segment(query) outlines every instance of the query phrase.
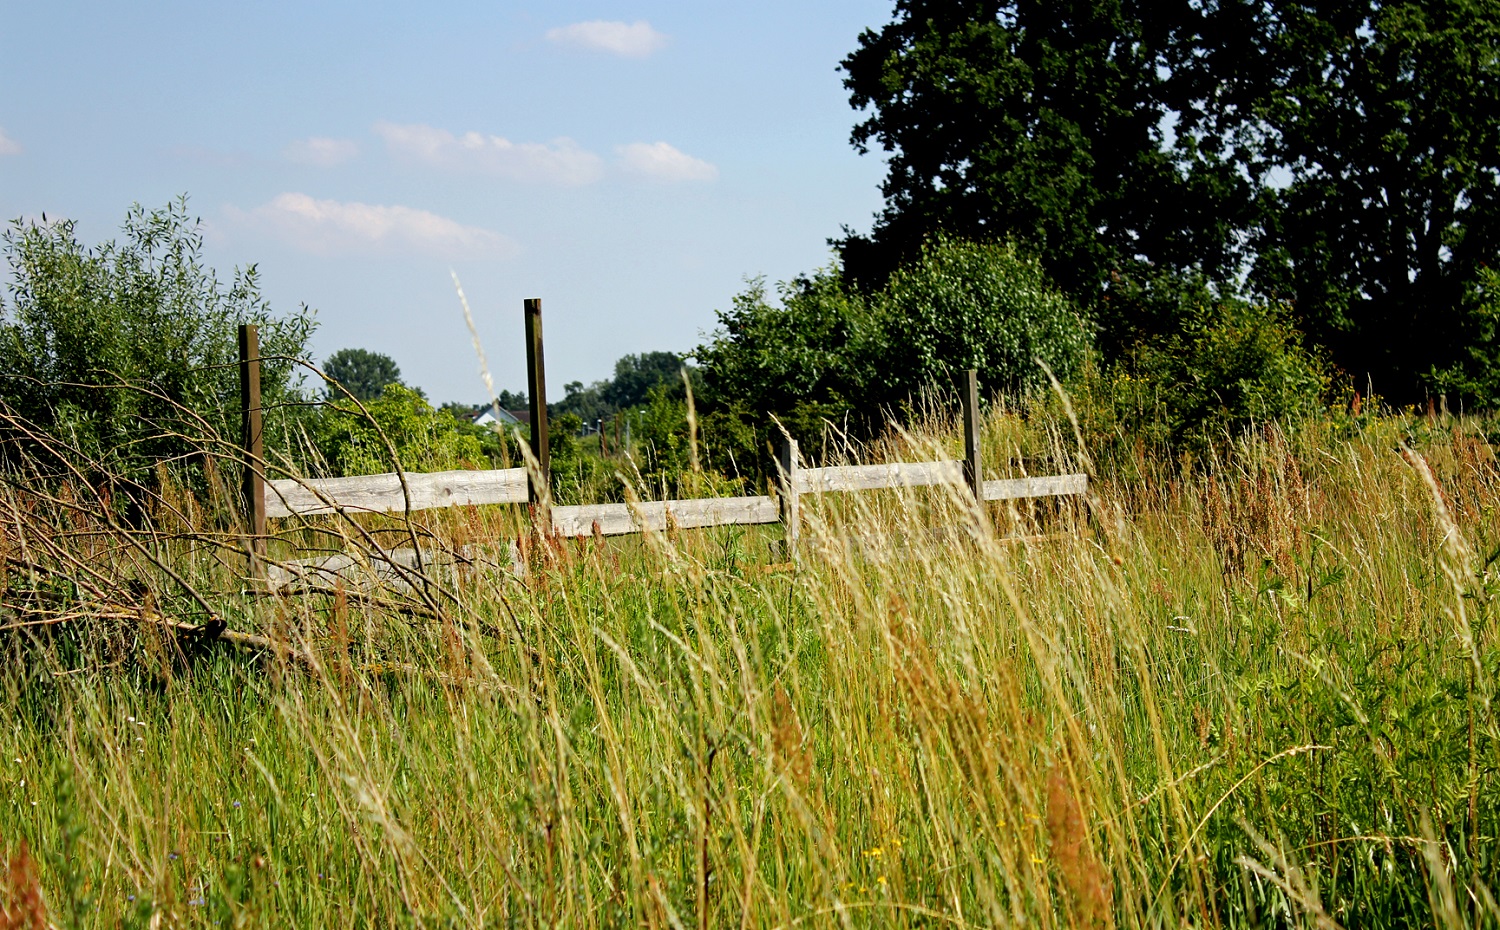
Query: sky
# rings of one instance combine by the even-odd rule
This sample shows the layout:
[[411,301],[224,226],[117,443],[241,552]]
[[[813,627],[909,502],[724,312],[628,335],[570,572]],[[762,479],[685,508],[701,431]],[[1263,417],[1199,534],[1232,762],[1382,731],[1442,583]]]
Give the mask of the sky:
[[836,67],[861,33],[890,19],[892,0],[583,3],[185,2],[0,2],[0,219],[71,218],[86,244],[115,238],[132,203],[158,208],[183,193],[204,227],[206,260],[226,281],[234,269],[254,264],[273,311],[290,312],[305,304],[317,312],[316,359],[347,346],[385,353],[435,401],[480,402],[487,394],[451,276],[462,280],[497,388],[524,389],[523,299],[542,298],[549,397],[561,398],[565,383],[607,378],[621,355],[656,350],[687,352],[702,341],[751,275],[782,281],[829,264],[828,240],[846,226],[866,231],[880,205],[881,159],[856,154],[847,140],[856,120]]

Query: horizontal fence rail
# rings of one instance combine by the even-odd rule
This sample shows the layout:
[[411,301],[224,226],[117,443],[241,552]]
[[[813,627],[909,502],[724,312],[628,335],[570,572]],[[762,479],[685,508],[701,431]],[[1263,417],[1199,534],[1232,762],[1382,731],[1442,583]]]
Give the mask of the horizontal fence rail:
[[[553,533],[564,536],[593,536],[597,522],[600,535],[617,535],[654,530],[772,523],[780,519],[779,501],[769,495],[552,507]],[[267,517],[278,518],[345,512],[404,512],[409,508],[399,475],[392,474],[324,479],[280,479],[266,483]],[[963,464],[958,460],[796,469],[792,481],[798,493],[842,492],[964,484]],[[527,503],[528,493],[525,468],[405,474],[412,511],[454,506]],[[982,486],[985,501],[1086,494],[1087,475],[1068,475],[986,480]]]
[[837,492],[927,486],[945,484],[961,484],[964,479],[962,464],[956,460],[918,463],[897,463],[878,465],[834,466],[818,468],[797,468],[794,473],[794,481],[797,492],[804,493]]
[[[375,475],[316,479],[280,479],[267,482],[266,499],[267,516],[272,518],[333,513],[341,511],[402,512],[408,509],[400,475],[393,472]],[[468,470],[404,474],[411,497],[409,509],[413,511],[454,506],[513,503],[526,503],[528,499],[527,475],[524,468],[493,470]]]
[[681,529],[729,525],[769,524],[779,521],[779,506],[774,498],[767,496],[711,498],[649,502],[553,507],[553,529],[558,536],[576,537],[593,535],[596,522],[601,536],[665,530],[671,525]]
[[1088,475],[1081,474],[985,480],[982,484],[983,500],[1009,500],[1051,496],[1085,495],[1088,489]]

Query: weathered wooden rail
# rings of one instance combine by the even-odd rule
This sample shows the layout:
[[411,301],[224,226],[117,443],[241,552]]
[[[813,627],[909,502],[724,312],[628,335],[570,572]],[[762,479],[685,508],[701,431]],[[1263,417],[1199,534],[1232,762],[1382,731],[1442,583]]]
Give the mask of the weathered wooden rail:
[[[789,475],[784,472],[780,497],[752,496],[551,507],[552,533],[563,536],[617,535],[667,529],[670,524],[682,529],[728,525],[753,525],[779,522],[788,510],[787,499],[809,494],[950,485],[965,486],[963,463],[956,461],[802,468],[793,463]],[[418,473],[396,474],[320,479],[280,479],[266,483],[267,517],[276,518],[334,513],[397,513],[466,505],[523,504],[529,501],[526,469],[514,468],[501,470]],[[1087,491],[1086,474],[983,480],[980,493],[984,501],[1081,494]]]
[[[531,472],[524,468],[424,473],[394,473],[340,478],[264,480],[266,466],[261,438],[258,338],[253,324],[240,327],[240,365],[246,471],[244,489],[248,528],[246,539],[252,574],[263,577],[267,519],[337,513],[406,513],[444,507],[530,503],[536,520],[553,536],[578,537],[732,525],[784,523],[788,553],[795,553],[800,524],[800,495],[939,486],[965,490],[971,500],[986,501],[1084,494],[1088,478],[1081,474],[982,480],[977,375],[970,369],[961,385],[965,454],[962,460],[802,468],[795,441],[788,438],[779,455],[777,495],[564,506],[551,506],[548,491],[548,432],[542,352],[540,300],[525,301],[531,413],[531,434],[538,457]],[[350,568],[338,557],[320,559],[282,572],[287,583],[307,577],[341,576]],[[392,561],[388,571],[399,573],[401,567]]]
[[321,479],[282,479],[266,482],[266,515],[271,518],[346,512],[400,512],[468,505],[523,503],[528,502],[528,483],[525,469],[514,468],[501,470],[467,470],[426,473],[407,473],[405,486],[397,473]]
[[[797,501],[802,494],[948,486],[962,493],[963,469],[957,461],[794,469],[792,482],[783,481],[779,498],[768,495],[551,507],[552,534],[563,537],[607,536],[731,525],[758,525],[800,519]],[[408,497],[397,474],[310,480],[284,479],[266,483],[265,492],[270,517],[367,512],[405,512]],[[413,549],[394,549],[378,558],[339,554],[270,566],[265,582],[272,591],[295,589],[330,590],[343,584],[353,589],[407,589],[409,572],[424,570]],[[528,492],[524,468],[480,472],[409,473],[405,476],[412,511],[462,505],[526,504]],[[1001,500],[1081,494],[1087,491],[1087,475],[1070,475],[990,480],[982,483],[983,500]],[[513,540],[495,564],[508,564],[512,570],[523,571],[523,562]],[[452,561],[451,553],[426,553],[423,563],[436,564]],[[798,536],[795,522],[786,524],[790,552]]]

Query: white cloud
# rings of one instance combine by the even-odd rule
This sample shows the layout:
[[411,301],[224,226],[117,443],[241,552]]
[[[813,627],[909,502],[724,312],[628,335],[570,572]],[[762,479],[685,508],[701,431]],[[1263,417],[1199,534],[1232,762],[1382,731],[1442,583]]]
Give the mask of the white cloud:
[[229,208],[230,220],[265,230],[305,250],[319,254],[354,252],[423,253],[450,259],[509,256],[518,250],[514,242],[501,234],[479,227],[467,226],[422,209],[316,199],[305,194],[289,192],[247,212]]
[[718,177],[718,169],[712,163],[687,155],[666,142],[646,143],[641,142],[618,146],[615,150],[623,167],[627,172],[658,181],[672,182],[683,181],[711,181]]
[[283,150],[283,155],[288,161],[321,167],[332,167],[348,162],[359,154],[358,144],[352,140],[321,137],[311,137],[291,142]]
[[667,37],[653,29],[647,21],[639,20],[631,24],[617,21],[593,20],[550,29],[546,34],[547,39],[560,44],[575,46],[631,58],[645,58],[666,45]]
[[603,175],[603,163],[599,156],[582,148],[570,139],[560,138],[548,143],[517,143],[499,136],[470,132],[457,137],[451,132],[422,124],[395,124],[383,121],[375,124],[374,132],[383,138],[389,151],[401,157],[435,167],[492,174],[514,180],[576,186],[592,183]]
[[17,142],[5,134],[4,129],[0,129],[0,156],[9,155],[15,155],[23,152],[23,147]]

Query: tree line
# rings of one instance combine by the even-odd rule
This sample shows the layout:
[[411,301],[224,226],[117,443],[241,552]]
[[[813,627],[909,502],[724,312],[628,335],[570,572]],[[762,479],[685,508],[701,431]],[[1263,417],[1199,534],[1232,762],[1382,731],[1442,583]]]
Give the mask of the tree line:
[[1100,323],[1101,350],[1113,357],[1180,328],[1181,291],[1243,296],[1276,303],[1348,378],[1404,403],[1444,390],[1490,406],[1497,400],[1493,273],[1500,233],[1500,7],[1492,0],[1100,0],[1038,3],[991,0],[899,0],[890,23],[864,32],[842,66],[852,105],[862,113],[851,138],[858,150],[886,155],[885,206],[868,234],[847,230],[838,242],[847,278],[869,288],[912,259],[936,230],[973,239],[1014,241],[1038,257],[1053,281]]
[[[963,368],[978,368],[986,391],[1036,397],[1052,374],[1071,390],[1100,436],[1129,434],[1177,446],[1209,443],[1258,422],[1336,403],[1359,391],[1410,404],[1444,392],[1452,403],[1491,409],[1500,397],[1500,283],[1495,260],[1500,241],[1500,0],[1101,0],[1087,3],[897,0],[890,22],[862,33],[841,66],[856,118],[851,143],[885,158],[884,206],[867,232],[844,228],[828,265],[774,285],[752,277],[692,352],[628,355],[599,383],[571,382],[553,408],[560,442],[576,441],[579,427],[630,410],[649,474],[665,480],[696,460],[727,476],[757,476],[783,428],[811,447],[830,429],[857,439],[909,414]],[[131,209],[121,241],[85,246],[69,222],[13,223],[3,242],[13,276],[0,312],[0,403],[32,424],[123,468],[190,459],[204,427],[235,435],[234,326],[253,321],[262,327],[270,447],[308,467],[345,473],[388,468],[384,431],[420,468],[515,461],[510,434],[469,430],[464,403],[435,408],[389,359],[358,349],[331,356],[324,370],[353,393],[310,388],[299,374],[314,324],[309,310],[273,314],[258,292],[254,265],[223,282],[201,262],[201,236],[182,199],[160,210]],[[696,409],[696,435],[688,429],[688,389]],[[502,407],[524,407],[524,395],[508,392]]]

